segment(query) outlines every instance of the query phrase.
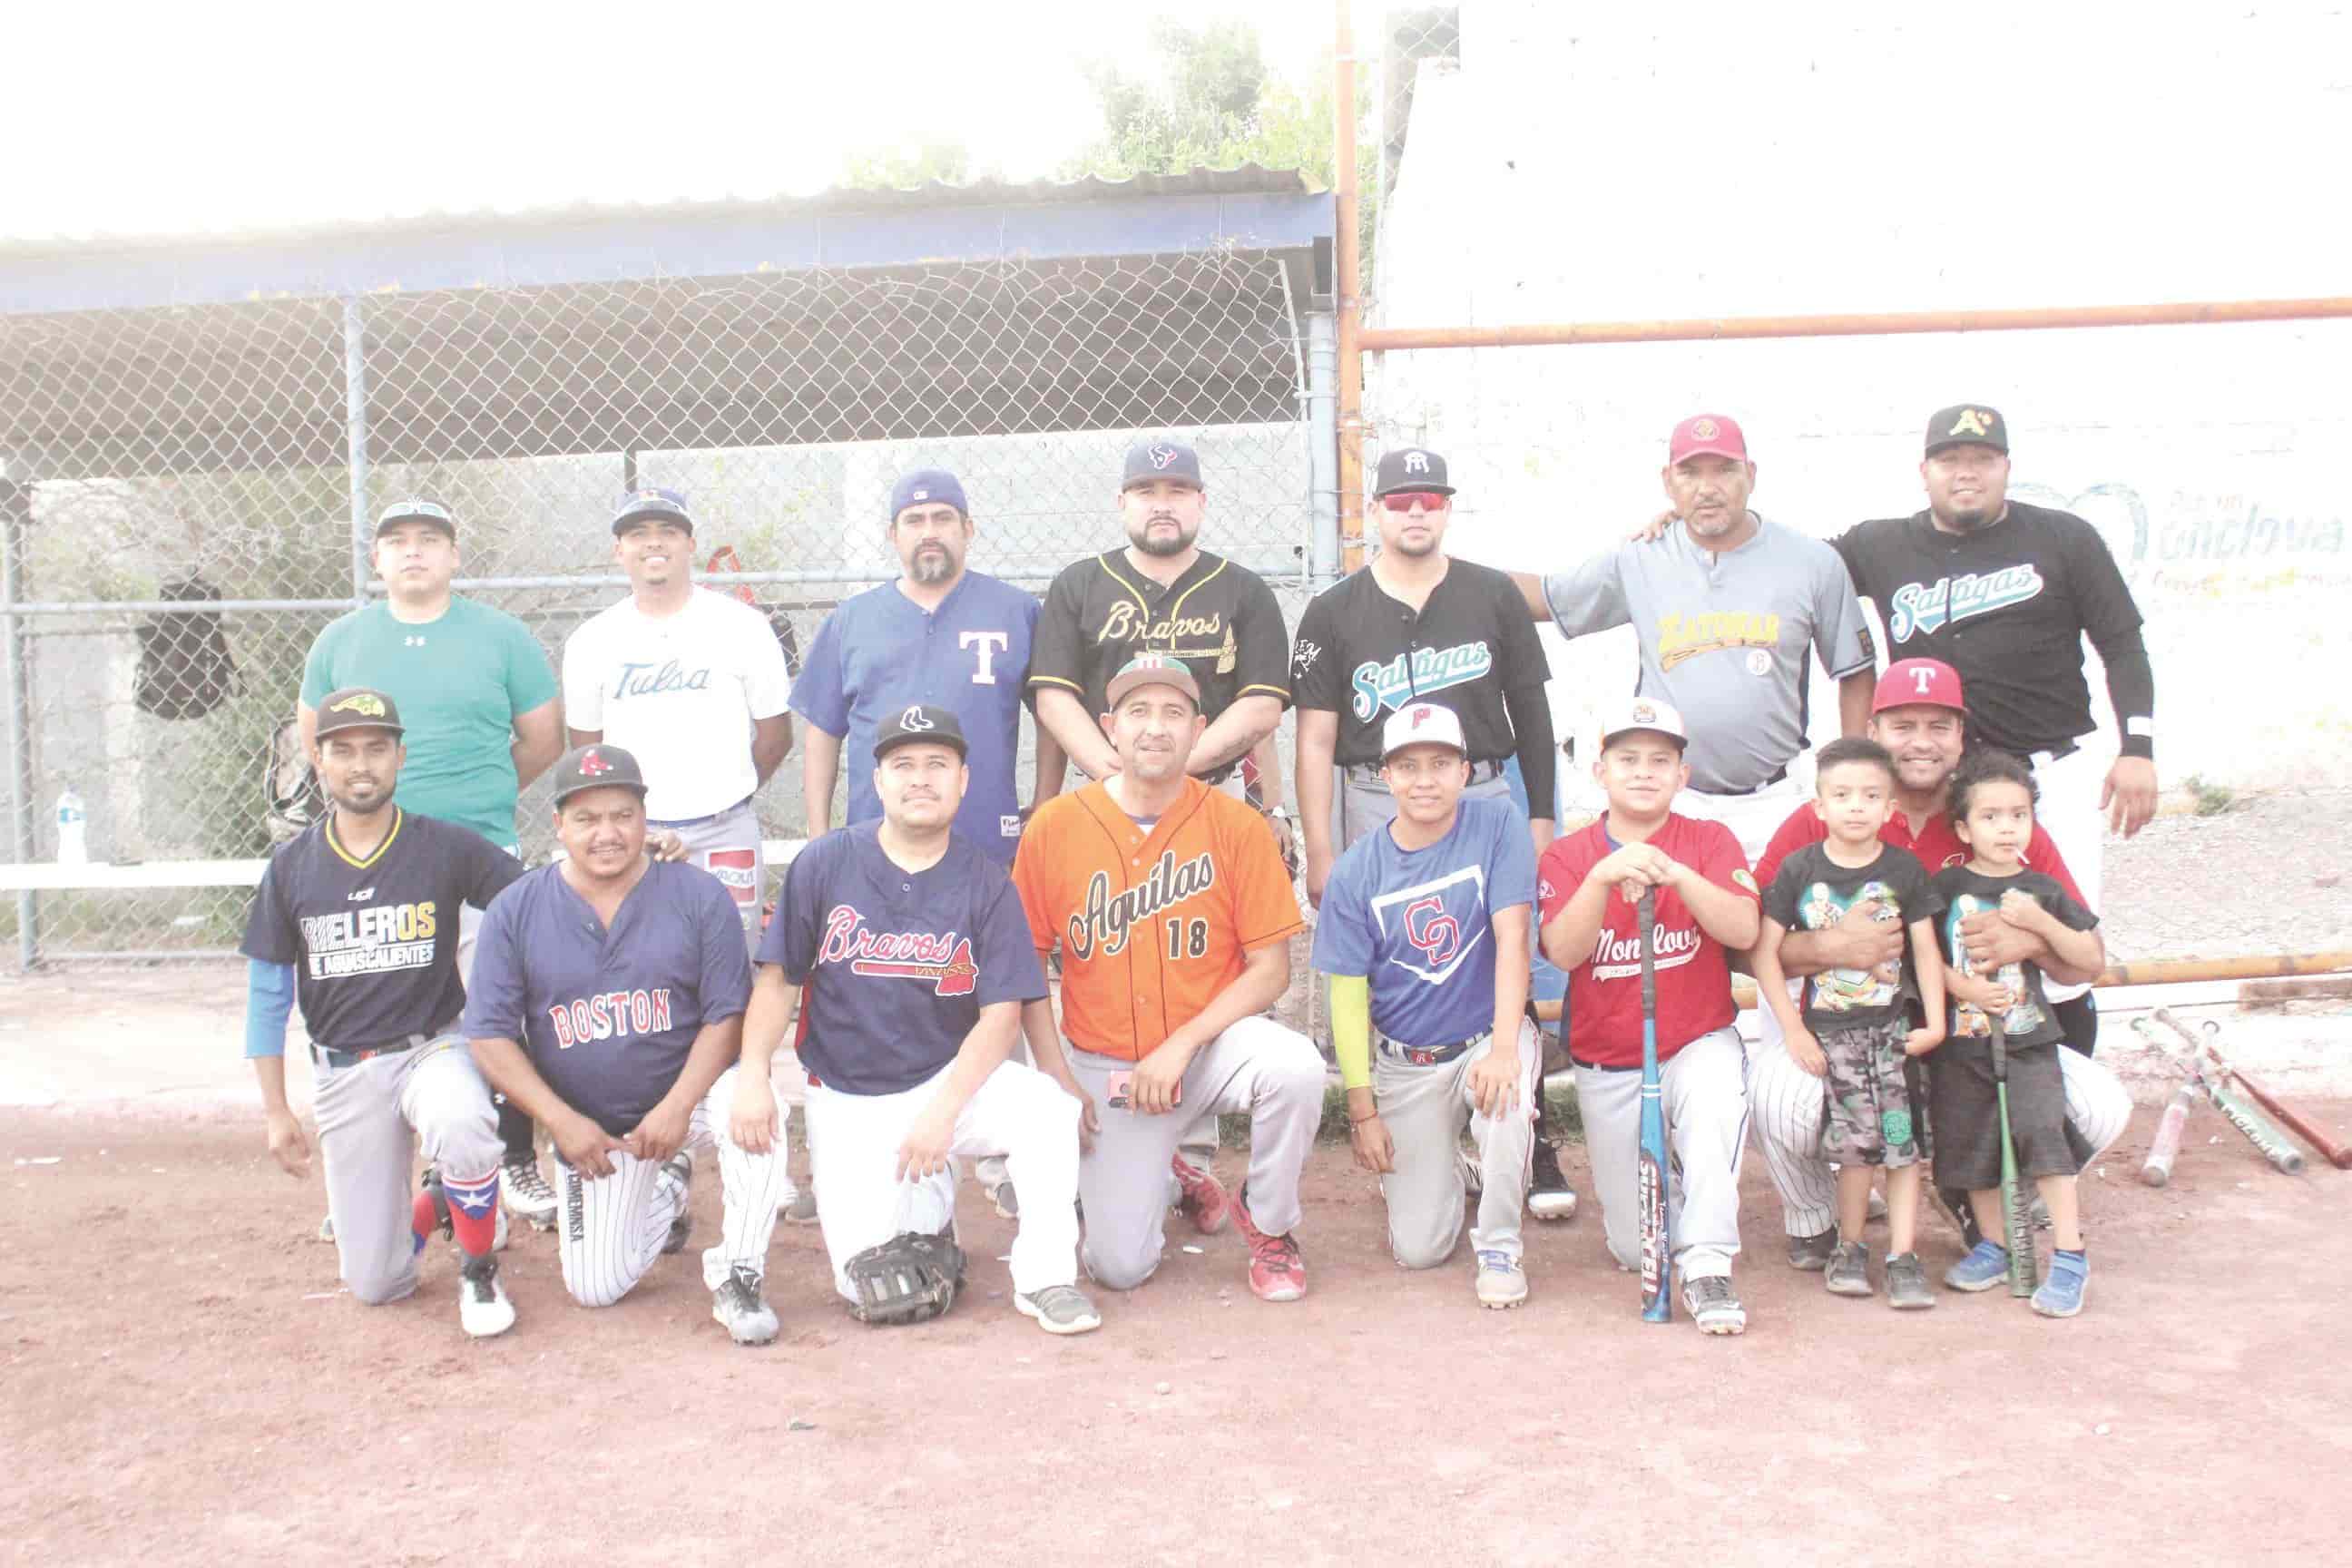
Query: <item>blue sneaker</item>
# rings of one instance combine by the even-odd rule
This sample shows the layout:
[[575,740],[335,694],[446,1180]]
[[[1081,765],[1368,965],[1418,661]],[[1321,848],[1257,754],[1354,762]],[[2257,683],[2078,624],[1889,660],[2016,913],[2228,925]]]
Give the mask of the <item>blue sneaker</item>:
[[2033,1293],[2031,1299],[2032,1308],[2041,1315],[2056,1318],[2069,1318],[2082,1311],[2087,1285],[2087,1259],[2069,1257],[2062,1252],[2053,1255],[2050,1276]]
[[1948,1288],[1965,1292],[1980,1292],[2004,1282],[2008,1277],[2009,1253],[2005,1247],[1987,1240],[1979,1240],[1967,1255],[1945,1272],[1942,1279]]

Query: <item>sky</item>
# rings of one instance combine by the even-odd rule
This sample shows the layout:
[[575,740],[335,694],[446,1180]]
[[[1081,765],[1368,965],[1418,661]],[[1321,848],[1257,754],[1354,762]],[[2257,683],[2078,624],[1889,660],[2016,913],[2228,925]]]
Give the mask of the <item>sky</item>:
[[1018,180],[1045,177],[1098,132],[1099,121],[1082,68],[1094,57],[1139,62],[1150,17],[1251,16],[1271,68],[1302,83],[1324,60],[1334,21],[1329,0],[1127,6],[1093,0],[1006,0],[984,5],[879,0],[851,5],[587,5],[446,4],[291,5],[272,1],[232,7],[160,7],[148,16],[105,5],[30,6],[10,22],[12,157],[0,237],[242,232],[429,213],[813,193],[831,184],[849,154],[934,140],[962,140],[975,167]]

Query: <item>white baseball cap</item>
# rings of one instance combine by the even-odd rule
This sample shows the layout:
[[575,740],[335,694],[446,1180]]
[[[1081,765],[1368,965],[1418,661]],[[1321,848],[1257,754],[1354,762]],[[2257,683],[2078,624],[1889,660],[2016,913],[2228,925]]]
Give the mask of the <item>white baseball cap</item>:
[[1400,709],[1388,719],[1383,726],[1381,756],[1383,761],[1397,752],[1415,744],[1436,744],[1449,746],[1466,755],[1466,745],[1459,717],[1450,709],[1423,701]]
[[1602,710],[1601,744],[1604,749],[1619,736],[1642,730],[1664,735],[1675,742],[1679,748],[1686,743],[1688,738],[1684,720],[1678,710],[1665,702],[1647,697],[1634,696]]

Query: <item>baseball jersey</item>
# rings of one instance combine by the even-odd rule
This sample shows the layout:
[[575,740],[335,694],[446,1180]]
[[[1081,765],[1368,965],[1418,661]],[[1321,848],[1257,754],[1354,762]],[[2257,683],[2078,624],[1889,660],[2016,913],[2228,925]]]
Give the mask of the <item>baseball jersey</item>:
[[845,600],[824,623],[790,692],[793,710],[828,735],[845,739],[848,825],[877,821],[883,815],[873,780],[873,739],[883,719],[920,702],[954,711],[967,739],[970,784],[956,816],[956,830],[1003,865],[1010,865],[1022,829],[1015,777],[1020,717],[1039,605],[1035,596],[983,574],[967,572],[935,610],[925,610],[891,582]]
[[[1909,851],[1931,877],[1940,869],[1963,865],[1971,857],[1953,827],[1948,813],[1934,814],[1915,835],[1904,812],[1895,808],[1879,832],[1882,842]],[[1827,830],[1811,802],[1796,807],[1777,830],[1758,860],[1754,872],[1760,886],[1770,883],[1785,858],[1801,846],[1826,841]],[[2052,876],[2076,902],[2085,902],[2055,844],[2037,820],[2022,858],[2027,868]]]
[[[1605,1067],[1637,1067],[1641,1062],[1642,1016],[1637,908],[1612,889],[1593,952],[1570,973],[1570,1053],[1580,1062]],[[1734,1022],[1727,951],[1697,921],[1675,889],[1659,889],[1654,898],[1658,1055],[1664,1060],[1698,1037]],[[1671,815],[1647,842],[1718,887],[1753,900],[1758,890],[1736,838],[1724,825]],[[1621,847],[1608,835],[1606,816],[1581,831],[1555,839],[1538,866],[1539,915],[1547,924],[1577,891],[1592,868]]]
[[1303,927],[1290,880],[1265,821],[1255,809],[1190,777],[1181,795],[1147,830],[1127,815],[1101,783],[1053,798],[1034,813],[1017,852],[1013,874],[1038,953],[1061,947],[1061,997],[1065,1035],[1083,1050],[1138,1061],[1198,1013],[1240,973],[1248,952],[1288,938]]
[[2063,751],[2095,728],[2080,641],[2086,631],[2105,662],[2126,754],[2152,755],[2152,684],[2140,636],[2142,617],[2108,548],[2090,523],[2070,513],[2011,500],[2002,520],[1971,533],[1938,531],[1930,513],[1864,522],[1832,540],[1862,595],[1874,601],[1884,622],[1891,658],[1932,658],[1951,665],[1963,679],[1973,737],[2024,756],[2043,750]]
[[306,659],[299,700],[314,710],[330,692],[350,686],[370,686],[392,698],[402,715],[407,755],[397,782],[397,801],[409,812],[469,827],[500,846],[515,844],[518,782],[511,753],[513,719],[552,701],[559,690],[546,654],[529,629],[513,616],[454,595],[446,612],[431,623],[403,623],[382,600],[340,616],[319,634]]
[[751,753],[752,724],[787,710],[790,684],[781,646],[764,615],[730,596],[697,585],[682,610],[671,616],[647,616],[628,598],[583,623],[564,644],[562,679],[567,728],[593,732],[637,755],[647,780],[646,816],[656,822],[681,822],[715,815],[750,797],[759,785]]
[[803,988],[797,1051],[807,1070],[827,1087],[863,1096],[897,1093],[922,1084],[953,1059],[987,1005],[1043,998],[1047,991],[1023,908],[1006,871],[959,832],[951,833],[945,855],[933,866],[910,873],[892,860],[878,843],[878,824],[869,822],[830,833],[808,845],[789,868],[776,912],[759,948],[759,962],[781,965],[785,979]]
[[[1937,873],[1932,887],[1945,903],[1939,925],[1940,944],[1951,967],[1969,975],[1978,973],[1962,941],[1961,924],[1971,915],[1997,910],[2005,891],[2023,891],[2073,931],[2095,930],[2098,918],[2046,875],[2025,869],[2007,878],[1989,877],[1960,865]],[[2039,966],[2028,961],[2002,965],[1991,978],[2008,987],[2014,1000],[2003,1021],[2007,1044],[2014,1048],[2053,1043],[2065,1037],[2065,1028],[2051,1011]],[[1952,997],[1950,1034],[1954,1037],[1988,1037],[1990,1026],[1985,1013]]]
[[529,872],[490,904],[478,931],[464,1031],[470,1039],[506,1038],[520,1042],[545,1081],[566,1103],[619,1138],[635,1127],[674,1085],[701,1029],[746,1011],[751,975],[740,920],[730,893],[707,872],[684,862],[649,863],[607,927],[555,864]]
[[1491,928],[1494,912],[1535,902],[1535,858],[1524,821],[1507,800],[1464,798],[1458,803],[1456,821],[1443,839],[1417,850],[1400,847],[1387,826],[1366,835],[1341,855],[1329,878],[1316,930],[1311,964],[1325,973],[1369,978],[1371,1022],[1391,1041],[1431,1047],[1453,1045],[1493,1028],[1496,956]]
[[293,966],[304,1027],[313,1041],[337,1050],[370,1049],[440,1029],[458,1016],[467,999],[457,969],[461,906],[486,907],[525,871],[520,862],[471,829],[395,808],[392,829],[373,852],[362,859],[346,853],[335,834],[331,811],[274,851],[253,900],[240,952],[251,959]]
[[1265,694],[1288,705],[1289,644],[1278,605],[1270,588],[1254,573],[1204,550],[1175,582],[1164,586],[1134,569],[1123,549],[1072,563],[1050,585],[1035,625],[1029,677],[1031,688],[1056,687],[1077,694],[1091,715],[1108,711],[1108,681],[1130,658],[1150,650],[1183,658],[1201,688],[1203,714],[1213,722],[1238,696]]
[[1758,517],[1756,534],[1738,548],[1717,554],[1703,548],[1678,521],[1654,542],[1629,542],[1544,581],[1545,598],[1563,635],[1571,637],[1631,623],[1636,630],[1641,658],[1636,692],[1669,701],[1686,721],[1691,787],[1707,793],[1745,793],[1769,782],[1807,743],[1807,655],[1810,647],[1833,679],[1868,668],[1874,663],[1864,618],[1845,566],[1831,546]]
[[1502,698],[1506,690],[1544,686],[1549,676],[1548,660],[1519,592],[1506,573],[1454,558],[1420,611],[1389,594],[1367,566],[1314,597],[1303,614],[1292,650],[1291,689],[1297,707],[1338,714],[1335,758],[1341,765],[1377,764],[1381,760],[1381,729],[1390,713],[1425,699],[1443,703],[1460,718],[1469,756],[1475,761],[1498,761],[1514,753],[1517,740]]
[[[1763,912],[1789,931],[1817,931],[1837,925],[1857,903],[1875,900],[1881,907],[1878,920],[1907,925],[1940,912],[1941,901],[1916,857],[1881,840],[1875,858],[1864,868],[1848,868],[1830,859],[1824,842],[1802,846],[1786,858],[1762,892]],[[1843,1028],[1882,1022],[1898,1012],[1906,991],[1901,972],[1909,961],[1908,947],[1894,979],[1885,978],[1875,970],[1832,968],[1803,978],[1802,1019],[1811,1029]]]

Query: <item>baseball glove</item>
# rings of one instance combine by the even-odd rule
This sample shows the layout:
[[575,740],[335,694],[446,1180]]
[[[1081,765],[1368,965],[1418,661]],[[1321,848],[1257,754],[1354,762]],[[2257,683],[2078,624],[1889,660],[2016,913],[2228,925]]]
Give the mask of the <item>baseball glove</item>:
[[909,1324],[945,1315],[965,1281],[965,1257],[950,1233],[929,1234],[909,1230],[853,1256],[843,1267],[856,1300],[850,1305],[851,1315],[864,1323],[887,1325]]

